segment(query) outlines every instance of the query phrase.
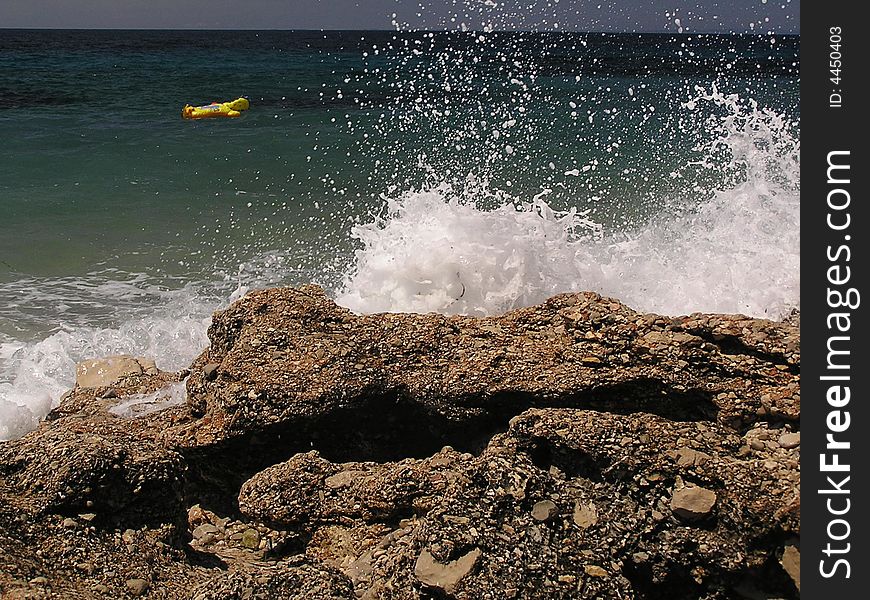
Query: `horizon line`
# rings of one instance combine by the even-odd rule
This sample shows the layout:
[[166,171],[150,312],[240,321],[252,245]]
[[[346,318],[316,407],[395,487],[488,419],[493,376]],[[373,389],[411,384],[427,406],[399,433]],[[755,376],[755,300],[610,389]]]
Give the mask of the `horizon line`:
[[657,34],[683,36],[700,35],[738,35],[767,36],[771,35],[800,37],[800,32],[718,31],[720,30],[679,32],[664,30],[577,30],[569,29],[547,30],[517,29],[499,29],[490,31],[471,29],[464,31],[449,29],[415,29],[403,30],[368,28],[364,29],[346,28],[254,28],[250,27],[240,28],[188,27],[14,27],[0,26],[0,31],[167,31],[190,32],[222,31],[243,32],[307,32],[314,33],[337,32],[367,32],[420,33],[467,33],[471,34],[490,33],[565,33],[596,34]]

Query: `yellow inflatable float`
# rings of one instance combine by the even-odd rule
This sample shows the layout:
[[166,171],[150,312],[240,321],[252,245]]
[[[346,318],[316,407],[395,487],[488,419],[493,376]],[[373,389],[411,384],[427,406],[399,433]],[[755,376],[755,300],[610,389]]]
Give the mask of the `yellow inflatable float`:
[[242,97],[230,102],[217,102],[207,105],[194,107],[186,104],[182,110],[182,118],[187,119],[226,118],[235,118],[240,116],[242,111],[248,110],[250,105],[248,100]]

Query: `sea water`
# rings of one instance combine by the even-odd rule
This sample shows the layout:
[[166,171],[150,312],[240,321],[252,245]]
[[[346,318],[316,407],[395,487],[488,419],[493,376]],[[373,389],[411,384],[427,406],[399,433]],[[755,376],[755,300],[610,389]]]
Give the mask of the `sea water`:
[[[14,438],[33,428],[74,382],[74,364],[83,358],[120,353],[151,356],[163,370],[183,369],[206,345],[211,313],[253,288],[314,282],[323,285],[339,304],[358,312],[417,311],[488,315],[532,304],[563,291],[592,290],[618,298],[637,310],[672,314],[709,311],[778,318],[799,307],[799,37],[763,35],[627,34],[500,32],[486,27],[448,32],[0,31],[0,364],[0,439]],[[252,108],[237,120],[182,121],[181,107],[248,96]]]

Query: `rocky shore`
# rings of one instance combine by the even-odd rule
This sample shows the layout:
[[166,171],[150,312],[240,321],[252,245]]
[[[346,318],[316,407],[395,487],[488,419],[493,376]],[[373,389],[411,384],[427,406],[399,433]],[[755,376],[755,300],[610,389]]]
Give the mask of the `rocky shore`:
[[4,598],[376,599],[795,598],[799,597],[800,474],[799,317],[781,323],[730,315],[694,315],[674,318],[637,313],[615,300],[588,293],[558,295],[540,305],[489,318],[396,314],[358,316],[336,305],[317,286],[255,291],[213,317],[209,347],[183,372],[167,374],[145,359],[114,357],[79,364],[77,384],[38,428],[19,440],[0,443],[0,596]]

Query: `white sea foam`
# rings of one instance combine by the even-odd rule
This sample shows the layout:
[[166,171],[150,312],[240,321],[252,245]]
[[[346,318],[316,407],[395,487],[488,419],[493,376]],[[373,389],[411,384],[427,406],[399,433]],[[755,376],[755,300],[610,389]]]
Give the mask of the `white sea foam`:
[[186,367],[207,344],[206,330],[216,303],[214,297],[187,286],[181,290],[158,292],[152,289],[147,294],[151,300],[135,308],[129,304],[124,305],[130,312],[117,315],[121,323],[102,327],[82,324],[86,317],[79,314],[60,324],[56,331],[30,342],[7,339],[0,341],[0,440],[13,439],[36,427],[40,419],[57,405],[62,394],[74,386],[76,362],[84,359],[115,354],[129,354],[152,357],[161,369],[172,371]]
[[341,304],[361,312],[405,311],[484,315],[526,305],[571,287],[574,273],[563,264],[567,254],[572,255],[578,239],[592,239],[598,228],[575,210],[559,213],[552,211],[541,195],[525,205],[516,206],[508,201],[492,210],[482,210],[467,202],[451,186],[443,185],[426,191],[408,193],[388,201],[387,217],[353,228],[353,234],[364,246],[357,254],[357,263],[337,301]]
[[593,225],[574,210],[566,213],[551,210],[541,195],[528,203],[504,201],[505,194],[484,193],[490,204],[494,195],[504,202],[495,209],[481,208],[479,185],[459,189],[443,184],[389,198],[385,216],[352,230],[361,245],[355,267],[347,276],[337,302],[358,312],[404,311],[491,314],[536,303],[558,292],[589,290],[616,297],[639,310],[671,314],[706,311],[776,318],[799,306],[799,143],[791,134],[791,126],[784,117],[713,89],[687,103],[686,110],[710,109],[711,142],[698,148],[698,159],[693,166],[708,170],[719,184],[693,204],[673,201],[668,208],[636,230],[599,234]]

